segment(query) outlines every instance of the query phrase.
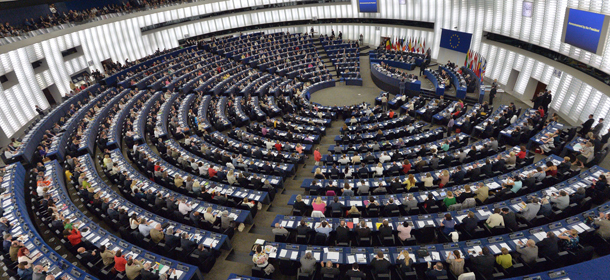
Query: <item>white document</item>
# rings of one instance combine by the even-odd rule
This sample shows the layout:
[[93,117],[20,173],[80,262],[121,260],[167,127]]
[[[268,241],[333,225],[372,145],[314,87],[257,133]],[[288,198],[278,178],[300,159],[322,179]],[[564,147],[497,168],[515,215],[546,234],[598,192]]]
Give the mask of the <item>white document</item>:
[[330,261],[338,262],[339,260],[339,256],[340,256],[339,252],[328,252],[327,255],[327,259],[332,260]]
[[356,256],[350,255],[347,256],[348,260],[348,263],[351,264],[355,263],[356,262],[355,257]]
[[288,251],[284,249],[283,248],[280,252],[280,257],[283,257],[281,258],[285,257]]
[[293,251],[291,254],[291,255],[290,259],[292,260],[296,260],[298,256],[298,251]]

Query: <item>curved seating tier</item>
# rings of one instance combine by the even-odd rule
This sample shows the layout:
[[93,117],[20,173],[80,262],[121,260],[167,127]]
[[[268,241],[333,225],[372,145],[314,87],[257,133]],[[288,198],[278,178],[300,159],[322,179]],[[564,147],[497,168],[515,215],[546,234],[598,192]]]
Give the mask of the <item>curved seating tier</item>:
[[[480,170],[488,159],[492,168],[492,175],[495,174],[500,175],[502,171],[512,171],[510,168],[504,167],[501,172],[500,170],[493,172],[493,164],[495,163],[498,156],[505,157],[512,151],[518,150],[519,148],[515,147],[495,155],[466,164],[460,165],[462,171],[466,173],[463,182],[466,183],[472,182],[490,177],[488,174],[482,173],[476,176],[468,174],[475,165],[476,165]],[[321,187],[314,183],[318,181],[323,182],[331,181],[340,184],[339,186],[343,186],[343,180],[328,180],[304,179],[304,180],[300,187],[309,190],[315,190]],[[413,175],[416,181],[416,186],[423,184],[422,178],[428,173],[431,175],[435,182],[437,181],[440,175],[443,170],[437,170],[429,172],[415,173],[408,174]],[[370,179],[371,183],[382,181],[389,185],[394,179],[398,178],[400,182],[406,181],[407,175],[403,175],[399,176],[391,176],[374,179]],[[537,167],[546,164],[546,160],[550,159],[554,161],[555,167],[560,163],[562,159],[554,155],[550,155],[545,161],[539,161],[534,168],[534,166],[526,168],[531,171]],[[517,162],[516,168],[520,168],[526,165],[531,165],[533,162],[533,154]],[[457,166],[445,169],[451,174],[455,174],[457,171]],[[344,179],[350,183],[369,178],[360,178],[358,179]],[[451,186],[451,181],[449,181],[447,186]],[[356,191],[355,185],[351,187]]]
[[[3,191],[0,195],[2,217],[7,219],[10,226],[10,231],[6,232],[11,234],[14,239],[21,241],[30,252],[31,257],[40,254],[38,257],[34,257],[31,266],[41,265],[48,268],[48,272],[59,279],[66,277],[70,279],[85,280],[96,280],[97,278],[91,275],[74,265],[52,249],[45,241],[41,235],[37,232],[35,224],[29,217],[25,199],[25,190],[24,185],[26,178],[26,172],[21,163],[17,162],[5,167],[5,172],[3,177],[1,186]],[[5,266],[5,271],[12,280],[17,278],[17,272],[10,258],[3,256],[2,260]],[[38,209],[34,205],[34,211]]]
[[[248,139],[254,140],[261,139],[257,137],[249,138],[246,137],[244,140],[249,142],[240,141],[243,139],[236,140],[225,135],[219,132],[214,132],[210,134],[204,134],[203,138],[206,142],[214,145],[217,147],[221,146],[225,149],[230,150],[235,153],[242,155],[248,155],[257,159],[266,160],[276,162],[295,163],[304,163],[305,157],[300,154],[297,154],[284,151],[278,151],[274,148],[268,149],[264,146],[258,146],[251,144],[253,142]],[[258,153],[256,149],[260,150],[260,154]],[[306,152],[305,147],[302,151]]]
[[46,130],[51,130],[55,125],[71,111],[71,107],[89,99],[89,96],[101,91],[101,86],[97,83],[90,86],[64,101],[40,119],[32,126],[26,130],[25,135],[21,140],[23,144],[15,151],[13,156],[9,158],[7,156],[7,162],[23,161],[27,163],[31,163],[40,159],[40,155],[35,152],[37,148],[46,134]]
[[[402,147],[397,147],[391,150],[384,152],[381,151],[381,145],[376,152],[373,148],[372,151],[360,150],[360,147],[356,147],[352,144],[352,148],[348,147],[344,150],[344,145],[337,146],[333,145],[330,145],[328,150],[331,154],[322,155],[322,161],[331,163],[338,162],[341,158],[344,152],[347,153],[347,158],[351,160],[351,152],[355,153],[356,150],[365,153],[371,152],[371,154],[377,161],[385,152],[389,155],[393,161],[400,161],[406,159],[411,159],[420,156],[424,157],[432,154],[432,149],[437,150],[437,154],[439,158],[443,158],[443,154],[448,154],[456,149],[461,148],[467,149],[469,147],[465,147],[468,143],[470,139],[469,135],[462,133],[454,135],[421,145],[417,145],[406,148],[404,143]],[[491,142],[489,139],[484,139],[472,144],[477,146],[477,150],[485,144]],[[440,148],[445,141],[449,144],[449,150],[441,153]],[[363,155],[363,161],[369,161],[364,158],[369,155]],[[342,150],[337,151],[338,148]]]
[[[114,250],[122,250],[127,256],[153,263],[160,263],[167,267],[176,269],[176,275],[179,280],[191,279],[197,277],[196,279],[202,279],[199,269],[195,266],[164,257],[127,242],[111,233],[97,224],[80,211],[73,203],[69,197],[64,181],[62,169],[58,162],[55,160],[45,164],[45,175],[52,179],[52,187],[48,192],[56,203],[58,209],[62,209],[60,213],[73,224],[73,227],[81,229],[83,238],[98,248],[103,245]],[[106,267],[91,267],[91,269],[97,272],[106,279],[111,276],[110,268]],[[65,239],[61,239],[65,246],[70,250],[75,252],[77,248],[72,248],[70,243]],[[62,232],[56,231],[55,234],[59,235]]]
[[417,145],[437,140],[442,138],[446,128],[440,127],[430,130],[425,130],[424,127],[428,126],[428,123],[421,121],[416,121],[404,127],[389,129],[382,131],[382,136],[378,136],[377,132],[368,132],[360,134],[347,134],[335,136],[335,141],[338,146],[341,142],[343,145],[343,150],[347,150],[350,144],[359,151],[364,151],[365,146],[369,151],[373,146],[376,141],[382,151],[404,146],[411,146],[411,142],[416,142],[412,145]]
[[108,99],[113,97],[117,92],[115,88],[109,88],[88,102],[88,103],[83,106],[69,119],[66,122],[61,128],[62,133],[55,136],[52,141],[51,146],[48,150],[47,155],[50,158],[56,158],[63,160],[67,153],[74,156],[78,149],[78,145],[71,142],[72,134],[77,130],[83,128],[81,127],[84,123],[83,120],[87,114],[91,114],[92,110],[94,112],[94,106],[105,103]]
[[[118,181],[119,189],[123,192],[122,197],[109,187],[98,174],[94,162],[89,154],[78,157],[77,161],[84,167],[83,171],[95,194],[99,196],[100,205],[86,197],[81,197],[85,206],[103,220],[118,233],[121,225],[118,220],[109,216],[108,211],[103,209],[105,203],[107,208],[120,209],[125,209],[130,217],[134,214],[163,225],[167,228],[179,229],[184,232],[197,236],[196,240],[198,244],[202,244],[208,248],[217,250],[231,248],[230,241],[225,234],[219,234],[200,229],[207,228],[212,229],[212,225],[203,226],[202,223],[195,223],[188,217],[179,217],[171,215],[164,215],[172,218],[170,220],[156,213],[172,214],[157,208],[156,200],[151,203],[147,198],[139,199],[133,195],[132,186],[126,186],[120,183],[119,175],[128,170],[120,166],[117,174],[106,173],[107,177],[114,181]],[[162,187],[152,182],[142,181],[135,186],[140,192],[147,195],[151,192],[154,198],[160,197],[164,199],[171,197],[176,205],[178,201],[186,201],[195,212],[204,213],[206,208],[212,207],[215,215],[227,209],[231,218],[238,222],[251,221],[252,217],[249,212],[220,206],[197,200],[166,190]],[[159,253],[166,249],[173,249],[157,247],[147,243]],[[127,198],[136,203],[129,202]],[[162,207],[166,206],[165,200]],[[145,205],[141,207],[136,205]]]

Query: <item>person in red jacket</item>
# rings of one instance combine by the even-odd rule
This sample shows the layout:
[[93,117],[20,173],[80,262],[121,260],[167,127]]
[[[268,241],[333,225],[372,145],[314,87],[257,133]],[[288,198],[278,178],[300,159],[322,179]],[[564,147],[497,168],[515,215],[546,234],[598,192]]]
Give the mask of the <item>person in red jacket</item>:
[[216,176],[217,172],[212,166],[209,166],[208,169],[208,174],[209,178],[212,178]]
[[319,153],[319,148],[316,148],[314,152],[314,159],[316,163],[316,165],[319,165],[322,158],[320,151]]
[[117,250],[117,251],[114,258],[115,266],[114,265],[115,270],[119,272],[123,272],[125,271],[125,267],[127,263],[127,261],[123,255],[122,254],[122,250]]
[[273,146],[275,147],[277,151],[281,151],[282,150],[282,146],[280,142],[279,141]]
[[521,146],[520,149],[519,154],[518,152],[517,156],[519,159],[523,159],[525,158],[527,154],[526,152],[526,148],[525,146]]
[[79,231],[75,228],[74,227],[71,231],[68,229],[67,228],[64,232],[64,236],[68,239],[72,246],[76,246],[80,244],[81,244],[82,240],[81,241],[82,236],[80,231]]

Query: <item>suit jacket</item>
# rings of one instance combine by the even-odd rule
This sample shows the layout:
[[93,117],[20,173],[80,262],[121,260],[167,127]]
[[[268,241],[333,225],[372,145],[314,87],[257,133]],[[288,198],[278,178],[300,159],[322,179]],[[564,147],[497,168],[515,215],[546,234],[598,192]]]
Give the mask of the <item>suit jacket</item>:
[[541,256],[547,256],[552,257],[550,258],[556,257],[559,252],[558,243],[558,237],[554,236],[549,238],[549,237],[545,238],[541,241],[536,243],[536,245],[538,248],[538,255]]
[[326,274],[331,275],[335,275],[335,276],[340,274],[340,270],[338,268],[334,267],[325,267],[321,268],[321,274],[324,275]]
[[156,280],[160,279],[160,278],[158,274],[158,270],[155,270],[155,272],[148,271],[148,270],[143,269],[140,271],[141,279],[142,280]]
[[516,231],[518,228],[518,224],[516,220],[516,216],[514,212],[510,212],[505,214],[503,213],[502,215],[504,219],[505,226],[510,229],[514,231]]
[[391,263],[387,260],[384,259],[380,260],[376,258],[375,258],[371,261],[370,265],[372,266],[372,272],[376,274],[382,274],[389,273],[389,269],[391,265]]
[[384,213],[386,216],[390,216],[390,213],[395,210],[399,210],[399,206],[393,203],[391,204],[387,204],[389,205],[384,206]]
[[341,242],[345,242],[349,241],[349,234],[350,230],[347,226],[345,227],[338,226],[335,230],[336,232],[336,237],[337,241]]
[[447,271],[445,270],[438,270],[431,268],[432,269],[428,269],[426,272],[427,279],[431,280],[435,280],[439,277],[443,276],[447,276]]
[[188,239],[181,238],[180,241],[180,248],[181,246],[184,250],[185,255],[186,254],[190,254],[197,246],[197,245],[195,242]]
[[346,277],[347,275],[351,279],[352,277],[357,278],[365,279],[366,278],[366,274],[358,270],[359,271],[354,271],[352,268],[345,273]]
[[180,238],[174,235],[171,235],[167,234],[169,235],[165,235],[165,240],[166,248],[171,249],[175,247],[179,246],[181,241]]
[[495,262],[495,258],[493,255],[489,254],[490,255],[484,255],[473,257],[470,258],[472,265],[473,270],[477,271],[484,276],[484,277],[488,279],[492,279],[493,277],[494,266]]
[[371,229],[369,228],[361,228],[359,227],[355,230],[358,236],[358,238],[365,237],[370,237],[371,235]]
[[517,246],[516,251],[521,254],[521,257],[525,263],[533,263],[536,259],[538,256],[538,248],[539,247],[536,246],[532,247],[522,247],[524,248],[518,247]]

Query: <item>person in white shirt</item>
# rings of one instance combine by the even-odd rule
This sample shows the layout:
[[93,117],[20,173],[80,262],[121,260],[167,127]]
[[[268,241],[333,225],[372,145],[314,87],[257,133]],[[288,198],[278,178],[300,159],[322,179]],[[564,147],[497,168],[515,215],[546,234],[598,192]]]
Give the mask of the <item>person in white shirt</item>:
[[375,175],[382,178],[384,169],[382,163],[378,163],[378,164],[375,168],[375,173],[376,171]]
[[342,157],[337,161],[341,164],[344,165],[349,163],[350,161],[351,160],[344,155],[342,155]]
[[382,156],[379,158],[379,162],[382,163],[389,161],[391,161],[391,157],[386,153],[388,152],[384,152]]
[[184,200],[181,200],[179,203],[178,208],[179,212],[184,215],[187,215],[192,209],[191,205]]

